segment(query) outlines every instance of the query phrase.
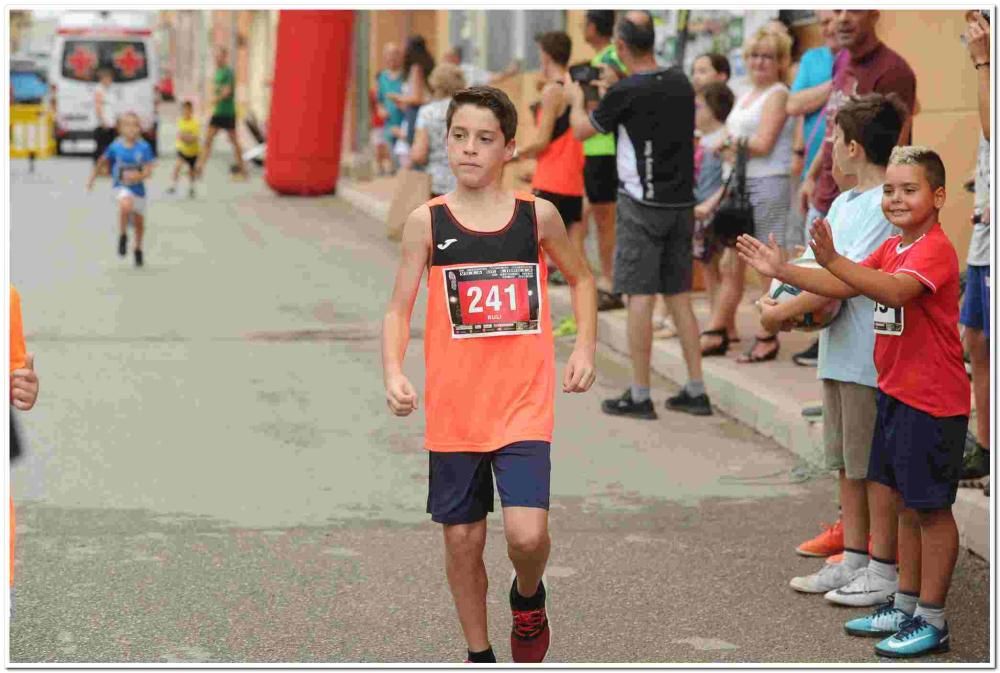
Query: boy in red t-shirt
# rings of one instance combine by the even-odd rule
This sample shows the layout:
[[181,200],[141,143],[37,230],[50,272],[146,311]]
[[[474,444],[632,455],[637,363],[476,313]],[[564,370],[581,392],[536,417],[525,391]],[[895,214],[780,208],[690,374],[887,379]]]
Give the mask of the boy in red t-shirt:
[[878,656],[913,657],[949,650],[950,636],[943,609],[958,551],[958,531],[951,511],[956,495],[970,408],[970,391],[958,329],[959,307],[959,266],[956,251],[937,220],[945,201],[945,168],[939,156],[928,148],[909,146],[894,148],[883,186],[882,208],[888,220],[904,233],[891,237],[860,265],[836,253],[829,224],[823,219],[813,225],[811,247],[823,271],[786,264],[774,240],[768,246],[746,235],[737,242],[740,256],[760,272],[818,295],[844,299],[862,294],[876,301],[873,324],[876,335],[874,358],[878,375],[877,418],[867,480],[895,492],[899,510],[899,589],[894,600],[867,617],[849,621],[844,627],[849,634],[873,637],[888,636],[874,647]]

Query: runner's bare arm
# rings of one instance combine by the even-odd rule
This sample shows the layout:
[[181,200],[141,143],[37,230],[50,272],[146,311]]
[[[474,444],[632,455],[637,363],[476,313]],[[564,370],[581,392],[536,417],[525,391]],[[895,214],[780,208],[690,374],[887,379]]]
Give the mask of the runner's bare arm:
[[533,158],[546,149],[551,142],[554,125],[564,101],[562,86],[550,83],[542,91],[541,113],[537,131],[533,138],[527,145],[518,148],[518,158]]
[[88,191],[92,189],[94,182],[99,171],[103,169],[109,161],[102,155],[94,165],[90,176],[87,183],[87,187]]
[[597,324],[597,305],[596,284],[586,260],[580,257],[570,242],[560,214],[552,203],[544,199],[536,199],[536,214],[538,222],[540,243],[545,251],[554,261],[567,280],[572,294],[572,302],[577,328],[577,336],[574,350],[569,359],[563,381],[563,392],[584,392],[590,388],[596,378],[595,359]]
[[405,416],[417,408],[417,394],[403,373],[402,366],[410,335],[410,322],[413,305],[419,290],[420,283],[429,261],[431,241],[431,219],[430,210],[426,205],[422,205],[410,214],[404,226],[401,248],[401,257],[391,298],[384,318],[382,340],[383,375],[388,405],[395,415]]

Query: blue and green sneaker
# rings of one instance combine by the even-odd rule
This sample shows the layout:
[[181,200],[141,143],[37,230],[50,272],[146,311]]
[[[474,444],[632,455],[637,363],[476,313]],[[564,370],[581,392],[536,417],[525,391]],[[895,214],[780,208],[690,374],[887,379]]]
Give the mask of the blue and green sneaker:
[[908,614],[894,607],[894,596],[890,595],[887,602],[878,607],[871,615],[851,620],[845,623],[844,628],[849,635],[864,637],[886,637],[897,633],[902,627],[903,623],[911,618]]
[[930,654],[946,652],[950,649],[950,637],[947,625],[941,630],[925,621],[920,615],[906,621],[898,633],[878,643],[875,647],[875,652],[880,656],[896,658],[903,658],[916,657]]

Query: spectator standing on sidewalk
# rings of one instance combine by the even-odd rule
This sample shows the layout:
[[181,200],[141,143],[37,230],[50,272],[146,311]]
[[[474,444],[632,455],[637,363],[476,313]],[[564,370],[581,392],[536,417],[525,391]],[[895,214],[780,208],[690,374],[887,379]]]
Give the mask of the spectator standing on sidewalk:
[[960,322],[965,327],[964,338],[972,367],[972,383],[976,412],[976,444],[964,459],[962,479],[978,479],[989,475],[990,409],[990,246],[991,224],[990,191],[990,113],[989,104],[991,71],[990,56],[990,24],[979,10],[973,10],[966,13],[967,27],[964,39],[977,75],[979,108],[982,129],[979,141],[976,167],[973,221],[973,232],[968,251],[966,287]]
[[[615,205],[618,183],[615,153],[615,139],[613,133],[594,135],[583,142],[584,158],[584,182],[587,201],[596,226],[601,273],[597,280],[599,296],[599,310],[623,308],[620,298],[612,294],[612,273],[615,242]],[[618,57],[612,42],[615,18],[614,10],[588,10],[585,16],[584,39],[596,52],[589,65],[603,69],[608,68],[624,73],[625,67]],[[589,227],[588,219],[585,212],[582,225],[584,238]],[[591,110],[596,106],[596,101],[589,105]]]
[[448,161],[447,144],[447,113],[454,94],[466,86],[463,73],[458,67],[450,63],[443,63],[436,66],[427,81],[434,96],[434,101],[421,107],[416,120],[416,131],[410,157],[414,165],[425,166],[431,177],[431,198],[445,195],[454,190],[456,185],[456,179]]
[[399,135],[399,131],[404,120],[404,114],[391,95],[401,93],[404,82],[403,61],[402,52],[397,44],[389,42],[383,49],[383,59],[384,67],[377,76],[377,83],[376,96],[378,104],[383,110],[381,114],[384,120],[382,132],[388,148],[388,154],[395,162],[393,150]]
[[697,93],[701,92],[707,85],[714,82],[727,84],[731,75],[731,66],[725,55],[717,53],[706,53],[696,58],[692,65],[691,83]]
[[[570,80],[567,67],[572,49],[571,38],[563,31],[552,31],[537,36],[537,44],[540,51],[541,72],[546,82],[541,95],[541,105],[537,108],[535,134],[531,140],[518,149],[515,159],[538,158],[531,183],[534,194],[551,202],[559,212],[566,227],[569,238],[581,259],[586,259],[584,244],[586,231],[582,224],[582,206],[584,190],[584,157],[582,143],[573,135],[570,125],[571,104],[567,86]],[[561,275],[553,271],[556,282],[561,282]]]
[[[800,207],[807,212],[805,222],[806,231],[820,217],[824,217],[841,189],[834,177],[834,168],[830,141],[833,131],[832,120],[839,108],[849,96],[870,93],[897,94],[907,106],[910,117],[901,135],[899,144],[904,145],[910,142],[910,132],[916,101],[916,82],[914,72],[902,57],[879,40],[875,30],[880,13],[876,10],[834,10],[834,30],[840,50],[835,60],[823,130],[825,142],[816,154],[803,179],[799,192]],[[793,361],[803,366],[815,366],[818,355],[818,343],[814,343],[806,350],[793,356]]]
[[107,148],[114,140],[117,134],[116,125],[117,111],[115,103],[115,93],[112,88],[113,80],[113,73],[109,68],[103,67],[98,72],[98,83],[95,89],[94,97],[97,125],[94,132],[96,147],[93,160],[96,164]]
[[420,107],[430,101],[430,90],[427,82],[427,78],[435,66],[435,61],[428,51],[425,39],[419,35],[414,35],[408,39],[404,53],[403,62],[403,69],[406,79],[399,94],[389,94],[388,98],[402,109],[406,126],[405,139],[407,146],[412,146],[416,127],[416,120]]
[[247,180],[247,173],[236,128],[235,77],[233,70],[228,63],[228,49],[223,46],[217,46],[215,52],[216,71],[214,77],[213,111],[204,143],[204,151],[200,158],[196,172],[201,175],[211,154],[215,137],[220,130],[225,130],[232,146],[236,165],[234,179]]
[[616,207],[616,245],[614,271],[614,292],[627,294],[627,325],[633,384],[618,398],[603,402],[604,413],[649,419],[657,417],[650,395],[650,367],[654,299],[657,294],[664,294],[678,330],[689,378],[679,394],[667,400],[667,408],[707,416],[713,412],[703,384],[697,322],[691,304],[693,211],[694,111],[694,89],[680,68],[661,68],[654,56],[654,23],[649,11],[630,11],[616,21],[615,49],[630,75],[609,87],[595,110],[587,114],[582,87],[571,83],[573,101],[571,124],[576,137],[585,139],[599,133],[615,132],[619,188]]
[[[819,377],[823,386],[824,442],[827,469],[838,470],[839,498],[841,505],[845,555],[840,563],[825,564],[817,573],[791,579],[791,588],[804,593],[828,593],[856,581],[858,587],[829,597],[830,601],[857,606],[874,606],[886,600],[895,580],[896,507],[893,495],[866,480],[875,424],[877,379],[873,358],[875,335],[871,325],[876,303],[861,294],[843,302],[836,320],[820,334]],[[849,100],[837,113],[833,147],[834,159],[843,174],[855,177],[856,187],[839,195],[832,205],[828,217],[837,250],[856,263],[865,260],[894,233],[882,209],[883,185],[888,160],[908,115],[896,96],[867,95]],[[789,329],[788,321],[828,306],[830,299],[805,292],[781,305],[765,297],[761,321],[768,330]],[[871,563],[868,548],[869,532],[873,543]],[[814,258],[811,248],[804,257]]]
[[[730,138],[725,147],[730,159],[736,142],[745,142],[749,156],[746,167],[746,187],[753,212],[755,236],[761,241],[773,236],[782,244],[790,201],[789,171],[791,163],[793,123],[786,113],[788,89],[784,82],[790,61],[791,39],[783,33],[762,29],[749,39],[744,47],[744,56],[748,63],[751,88],[738,99],[726,123]],[[734,323],[739,304],[743,298],[745,279],[745,265],[738,260],[729,267],[721,269],[721,281],[718,298],[707,329],[702,336],[701,355],[725,355],[729,344],[728,328]],[[739,362],[756,363],[772,360],[777,356],[779,348],[776,334],[758,331],[749,348],[740,358]]]

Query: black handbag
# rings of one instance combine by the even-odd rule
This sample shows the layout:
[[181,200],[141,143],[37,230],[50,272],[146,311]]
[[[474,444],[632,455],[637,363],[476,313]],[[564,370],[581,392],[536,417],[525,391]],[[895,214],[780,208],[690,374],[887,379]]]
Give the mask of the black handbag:
[[746,188],[746,171],[749,152],[745,141],[741,140],[737,142],[736,163],[725,184],[723,196],[712,220],[711,228],[713,239],[725,246],[730,247],[734,246],[738,237],[744,234],[752,235],[754,231],[753,211]]

